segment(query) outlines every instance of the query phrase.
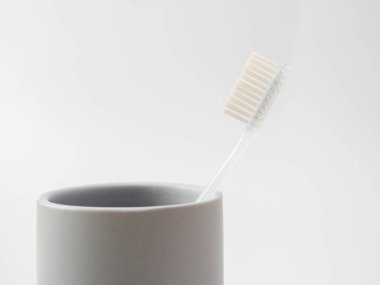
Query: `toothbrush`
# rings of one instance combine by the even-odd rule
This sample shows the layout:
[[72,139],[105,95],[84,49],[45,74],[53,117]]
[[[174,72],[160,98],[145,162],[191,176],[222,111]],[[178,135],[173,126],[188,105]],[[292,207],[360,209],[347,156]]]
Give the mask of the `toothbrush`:
[[204,200],[214,195],[223,179],[228,172],[241,157],[250,145],[254,137],[255,132],[262,122],[276,95],[284,79],[284,73],[287,68],[287,65],[280,65],[255,52],[253,52],[246,64],[244,69],[224,107],[224,112],[229,115],[247,124],[245,130],[237,144],[217,174],[213,179],[197,198],[196,202]]

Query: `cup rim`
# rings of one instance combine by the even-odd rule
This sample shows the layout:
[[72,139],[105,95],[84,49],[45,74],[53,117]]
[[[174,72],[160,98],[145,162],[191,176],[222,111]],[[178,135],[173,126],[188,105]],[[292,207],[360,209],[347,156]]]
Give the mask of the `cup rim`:
[[62,188],[46,192],[40,195],[37,199],[37,206],[60,210],[73,211],[96,212],[142,212],[160,210],[164,210],[193,207],[201,207],[222,200],[223,196],[221,192],[217,192],[214,196],[206,199],[206,200],[198,202],[188,202],[175,204],[161,205],[145,206],[111,207],[72,205],[63,204],[52,202],[49,199],[53,196],[61,193],[79,190],[102,188],[108,187],[112,188],[121,187],[149,187],[156,186],[161,187],[175,188],[180,191],[190,190],[191,192],[200,193],[204,187],[199,185],[164,182],[114,182],[112,183],[105,183],[87,184]]

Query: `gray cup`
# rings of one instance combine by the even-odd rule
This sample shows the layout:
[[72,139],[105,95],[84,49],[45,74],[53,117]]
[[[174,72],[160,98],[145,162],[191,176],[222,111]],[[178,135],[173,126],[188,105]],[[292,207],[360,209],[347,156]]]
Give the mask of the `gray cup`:
[[48,192],[39,197],[37,208],[37,285],[223,285],[223,240],[222,197],[220,193],[205,202],[193,203],[201,188],[197,186],[153,183],[149,184],[118,184],[85,186]]

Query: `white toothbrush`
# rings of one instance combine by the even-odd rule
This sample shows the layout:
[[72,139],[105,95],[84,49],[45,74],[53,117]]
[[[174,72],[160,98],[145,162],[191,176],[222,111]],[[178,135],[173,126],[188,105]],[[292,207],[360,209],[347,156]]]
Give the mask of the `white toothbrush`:
[[273,100],[283,81],[286,65],[282,66],[254,52],[252,53],[241,75],[224,107],[224,112],[241,121],[247,124],[246,128],[239,141],[217,174],[204,190],[198,197],[196,201],[202,201],[215,194],[220,183],[227,173],[243,154],[249,146],[254,136],[255,131],[260,125],[273,101]]

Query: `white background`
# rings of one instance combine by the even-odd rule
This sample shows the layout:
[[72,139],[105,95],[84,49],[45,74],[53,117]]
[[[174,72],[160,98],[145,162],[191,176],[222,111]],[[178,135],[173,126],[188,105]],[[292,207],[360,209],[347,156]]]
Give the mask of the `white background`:
[[160,181],[206,184],[221,165],[241,133],[243,125],[222,113],[222,106],[253,49],[279,62],[288,62],[293,70],[284,89],[263,125],[253,146],[221,187],[225,195],[225,284],[295,285],[380,284],[380,150],[379,80],[380,76],[380,1],[279,1],[272,0],[236,1],[114,0],[107,1],[59,0],[12,1],[3,0],[0,6],[0,284],[35,284],[35,199],[41,193],[55,188],[99,182]]

